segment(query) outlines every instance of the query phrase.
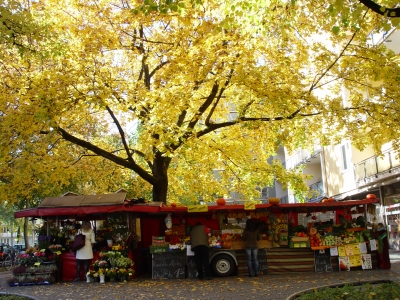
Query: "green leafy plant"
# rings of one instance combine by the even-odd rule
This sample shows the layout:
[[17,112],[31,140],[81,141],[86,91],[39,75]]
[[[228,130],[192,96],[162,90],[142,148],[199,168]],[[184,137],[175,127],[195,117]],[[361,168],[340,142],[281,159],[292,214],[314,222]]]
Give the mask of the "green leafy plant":
[[377,282],[375,283],[371,282],[371,283],[348,284],[338,287],[324,287],[319,289],[315,289],[302,293],[298,295],[292,299],[301,300],[313,300],[336,299],[358,300],[373,299],[396,299],[400,293],[400,283],[396,282]]

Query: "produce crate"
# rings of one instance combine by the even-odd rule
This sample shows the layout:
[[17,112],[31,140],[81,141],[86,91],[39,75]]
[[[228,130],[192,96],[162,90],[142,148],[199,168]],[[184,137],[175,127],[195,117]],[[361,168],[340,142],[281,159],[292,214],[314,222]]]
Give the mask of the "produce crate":
[[288,235],[286,234],[280,234],[279,237],[279,245],[282,246],[288,246]]
[[259,243],[258,244],[259,248],[268,248],[266,249],[272,248],[272,243],[270,241],[266,240],[261,240],[257,242]]
[[233,242],[232,243],[232,248],[230,249],[245,249],[245,242],[243,241],[235,241]]
[[309,241],[309,237],[291,237],[291,241],[294,242],[304,242]]
[[167,246],[150,246],[150,253],[164,253],[169,251],[169,247]]
[[167,245],[165,239],[165,237],[163,236],[153,236],[152,239],[152,246],[165,246]]
[[290,241],[289,244],[289,248],[310,248],[310,241],[306,241],[296,242]]

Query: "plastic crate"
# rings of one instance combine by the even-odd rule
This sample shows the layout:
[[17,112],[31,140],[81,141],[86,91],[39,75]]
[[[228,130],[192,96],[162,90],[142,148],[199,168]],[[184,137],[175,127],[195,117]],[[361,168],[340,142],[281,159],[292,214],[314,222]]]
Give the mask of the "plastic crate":
[[152,246],[165,246],[167,245],[165,240],[165,236],[153,236],[152,239]]
[[169,247],[167,246],[150,246],[150,253],[164,253],[169,251]]

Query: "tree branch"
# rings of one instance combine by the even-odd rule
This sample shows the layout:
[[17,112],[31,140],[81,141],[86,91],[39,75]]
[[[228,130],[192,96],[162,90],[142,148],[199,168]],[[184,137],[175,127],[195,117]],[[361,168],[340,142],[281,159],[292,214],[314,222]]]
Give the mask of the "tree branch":
[[389,18],[393,18],[400,17],[400,8],[387,8],[378,4],[371,0],[359,0],[360,4],[361,3],[376,13],[380,15],[385,16]]
[[137,164],[135,162],[131,162],[102,149],[96,146],[91,143],[84,140],[78,138],[68,133],[67,131],[60,127],[57,128],[57,130],[61,135],[64,139],[74,144],[84,148],[119,165],[134,171],[141,177],[152,185],[156,183],[156,179],[152,175]]
[[112,118],[119,132],[125,151],[126,155],[127,153],[127,158],[129,162],[134,163],[134,161],[125,137],[125,134],[118,120],[113,112],[109,107],[110,106],[106,106],[106,108],[108,112]]

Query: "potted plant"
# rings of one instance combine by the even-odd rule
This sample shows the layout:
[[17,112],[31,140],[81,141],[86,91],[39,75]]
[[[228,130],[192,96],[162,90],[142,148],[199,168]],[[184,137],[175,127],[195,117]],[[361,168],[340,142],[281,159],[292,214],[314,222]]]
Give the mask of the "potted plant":
[[21,284],[24,286],[34,285],[35,283],[35,276],[29,275],[26,276],[22,279]]
[[45,282],[44,280],[44,284],[51,284],[55,282],[55,276],[50,274],[46,274],[48,275],[44,276]]
[[13,277],[8,279],[7,278],[7,283],[10,287],[14,286],[18,286],[19,284],[19,279],[17,277]]
[[115,282],[117,277],[117,273],[115,269],[106,269],[106,277],[110,279],[110,282]]
[[39,275],[38,274],[35,278],[35,282],[37,285],[41,285],[45,284],[46,279],[45,276]]
[[128,271],[126,268],[119,268],[118,270],[117,268],[118,281],[123,282],[127,281],[127,277],[129,272]]
[[20,266],[16,266],[13,270],[12,273],[13,271],[13,275],[18,275],[25,274],[27,269],[27,266],[23,265],[18,265]]

